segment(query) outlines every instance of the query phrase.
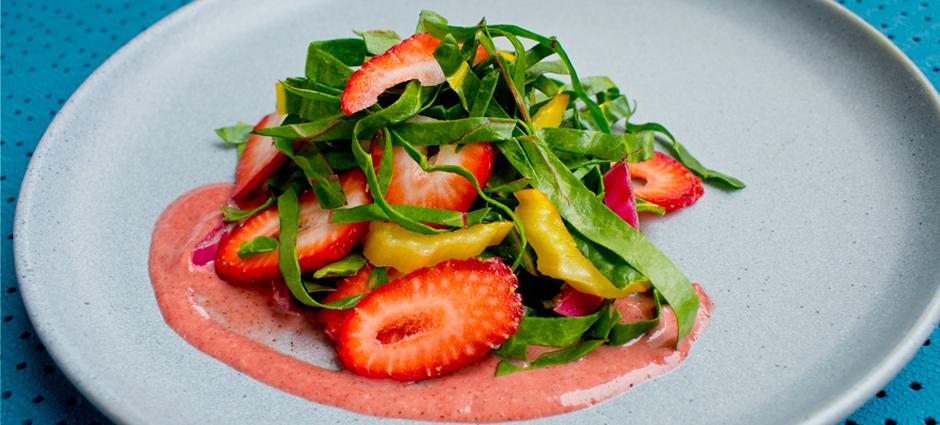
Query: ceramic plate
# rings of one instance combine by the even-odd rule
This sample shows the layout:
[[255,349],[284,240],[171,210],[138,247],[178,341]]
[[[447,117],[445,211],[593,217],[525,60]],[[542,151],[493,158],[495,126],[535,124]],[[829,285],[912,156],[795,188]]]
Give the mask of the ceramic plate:
[[899,370],[935,325],[940,311],[940,166],[940,100],[925,78],[890,42],[832,1],[721,1],[601,2],[575,5],[569,1],[512,2],[491,0],[437,4],[419,1],[381,2],[209,0],[187,6],[138,37],[93,74],[56,117],[36,151],[22,188],[16,219],[16,265],[24,299],[42,340],[67,376],[109,417],[126,424],[193,423],[373,423],[381,420],[309,402],[260,383],[195,350],[163,323],[146,270],[150,237],[157,216],[174,198],[202,184],[232,180],[235,155],[217,141],[211,129],[261,116],[274,108],[274,80],[302,74],[307,41],[353,35],[351,29],[391,28],[409,34],[422,8],[434,9],[457,23],[472,24],[485,14],[490,22],[511,22],[560,37],[582,75],[608,74],[640,105],[638,119],[665,122],[705,164],[743,179],[749,188],[730,193],[710,187],[695,207],[647,224],[646,233],[714,298],[714,319],[681,368],[600,406],[534,422],[563,423],[828,423],[851,413]]

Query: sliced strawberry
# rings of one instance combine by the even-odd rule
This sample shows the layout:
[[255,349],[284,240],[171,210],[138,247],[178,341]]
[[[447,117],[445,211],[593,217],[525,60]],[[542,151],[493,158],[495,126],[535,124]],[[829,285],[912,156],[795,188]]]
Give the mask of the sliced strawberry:
[[[671,211],[691,205],[701,197],[704,191],[701,179],[679,162],[657,151],[652,159],[636,163],[628,163],[630,176],[633,180],[632,186],[635,196],[661,206],[667,211]],[[642,184],[635,181],[641,180]]]
[[[273,144],[273,138],[254,134],[249,137],[236,168],[235,181],[232,192],[232,197],[235,201],[244,206],[243,201],[248,201],[252,192],[274,173],[277,168],[283,163],[286,158]],[[254,128],[256,130],[279,126],[283,120],[283,116],[273,113],[264,117]]]
[[[393,147],[394,165],[392,179],[384,197],[389,203],[461,211],[467,211],[478,195],[472,183],[462,176],[452,173],[440,171],[429,173],[424,172],[416,161],[412,159],[402,147]],[[458,151],[455,145],[441,145],[439,151],[427,159],[430,165],[458,165],[467,168],[477,179],[481,187],[486,185],[491,173],[496,150],[490,143],[474,143],[462,145]],[[373,144],[372,154],[377,173],[384,150],[377,144]],[[416,147],[423,152],[427,152],[424,147]]]
[[337,352],[340,363],[349,371],[367,377],[412,381],[438,376],[478,360],[515,333],[523,313],[520,295],[515,292],[518,282],[511,269],[496,258],[483,261],[475,259],[446,261],[431,268],[421,269],[380,287],[362,298],[340,330],[337,341]]
[[[337,285],[336,291],[331,292],[322,300],[323,304],[349,297],[367,293],[371,291],[369,287],[369,279],[373,269],[373,265],[367,264],[354,275],[345,278],[339,281]],[[330,338],[335,340],[340,327],[350,315],[353,310],[337,310],[321,309],[318,314],[318,318],[324,325],[325,332]]]
[[341,96],[341,107],[346,115],[351,115],[367,108],[378,101],[378,96],[387,89],[403,82],[417,79],[423,86],[434,86],[442,83],[446,80],[443,71],[433,54],[440,41],[429,35],[423,33],[414,35],[383,53],[370,59],[358,70],[351,75]]
[[[365,236],[368,229],[368,222],[348,224],[338,224],[330,223],[331,212],[320,208],[315,196],[312,192],[306,192],[300,196],[300,229],[298,235],[296,252],[302,272],[312,271],[343,257]],[[279,223],[276,205],[255,215],[234,229],[221,240],[216,256],[215,266],[217,275],[225,280],[235,282],[256,282],[280,277],[277,250],[239,259],[237,252],[242,244],[260,236],[278,237],[279,231]],[[344,173],[339,177],[347,199],[349,207],[370,203],[371,197],[367,194],[365,178],[361,171],[357,169]]]

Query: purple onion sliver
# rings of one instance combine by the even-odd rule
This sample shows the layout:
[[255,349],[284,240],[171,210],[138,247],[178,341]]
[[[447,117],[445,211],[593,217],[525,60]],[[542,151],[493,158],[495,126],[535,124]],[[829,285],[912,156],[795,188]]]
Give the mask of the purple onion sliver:
[[555,300],[555,306],[553,310],[560,315],[568,317],[583,316],[594,313],[603,301],[601,297],[580,292],[568,285],[564,285]]
[[626,222],[635,228],[639,228],[639,221],[636,206],[636,201],[630,184],[631,180],[628,167],[625,162],[621,162],[614,165],[603,177],[605,189],[605,195],[604,199],[605,205],[618,215]]
[[204,266],[210,262],[214,261],[220,240],[229,233],[229,227],[219,219],[219,224],[207,233],[205,237],[196,245],[191,254],[191,262],[197,266]]

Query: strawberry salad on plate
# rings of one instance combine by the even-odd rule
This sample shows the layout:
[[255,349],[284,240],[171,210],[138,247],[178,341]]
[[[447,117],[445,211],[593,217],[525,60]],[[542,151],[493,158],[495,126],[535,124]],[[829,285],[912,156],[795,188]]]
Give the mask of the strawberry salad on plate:
[[[194,346],[258,380],[307,399],[372,415],[452,421],[516,420],[557,414],[593,405],[678,366],[709,319],[711,301],[639,228],[640,213],[664,215],[692,205],[704,194],[703,181],[731,189],[744,188],[743,182],[703,166],[662,124],[631,122],[636,107],[609,77],[580,77],[559,41],[513,25],[452,26],[440,15],[424,10],[414,35],[402,39],[393,31],[365,31],[355,37],[311,42],[303,76],[276,82],[276,110],[254,125],[240,124],[215,130],[239,152],[234,183],[205,186],[179,198],[160,218],[152,241],[150,269],[157,300],[168,324]],[[324,366],[309,355],[328,347],[333,367]]]

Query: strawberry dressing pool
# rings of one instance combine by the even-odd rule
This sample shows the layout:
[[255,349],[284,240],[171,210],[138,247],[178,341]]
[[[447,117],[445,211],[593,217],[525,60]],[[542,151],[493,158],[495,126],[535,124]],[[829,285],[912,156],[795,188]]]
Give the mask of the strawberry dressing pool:
[[[271,285],[238,286],[227,283],[216,276],[212,262],[202,266],[192,264],[192,251],[220,222],[218,206],[228,199],[232,186],[228,184],[214,184],[196,189],[182,196],[163,212],[153,233],[149,264],[150,275],[159,306],[167,324],[197,349],[262,382],[314,402],[340,407],[355,412],[377,416],[446,421],[485,422],[528,419],[554,415],[591,406],[624,392],[638,384],[676,368],[687,355],[692,343],[708,323],[712,304],[699,286],[695,287],[701,303],[692,333],[675,349],[676,327],[675,319],[666,306],[659,326],[625,346],[603,346],[574,363],[495,377],[498,360],[491,355],[476,363],[443,377],[414,383],[364,378],[338,369],[329,340],[325,337],[313,311],[285,309],[273,301]],[[625,298],[617,301],[617,306],[627,321],[641,320],[652,313],[653,303],[647,298]],[[539,354],[532,349],[529,356]]]

